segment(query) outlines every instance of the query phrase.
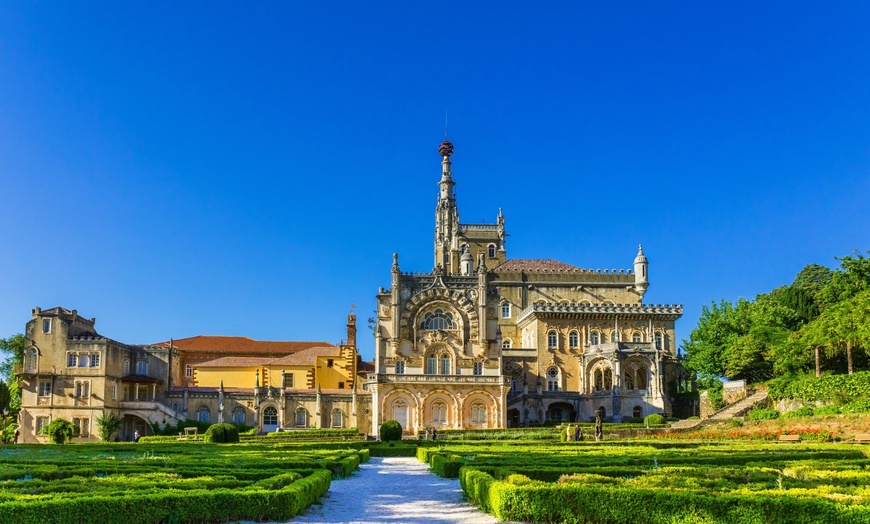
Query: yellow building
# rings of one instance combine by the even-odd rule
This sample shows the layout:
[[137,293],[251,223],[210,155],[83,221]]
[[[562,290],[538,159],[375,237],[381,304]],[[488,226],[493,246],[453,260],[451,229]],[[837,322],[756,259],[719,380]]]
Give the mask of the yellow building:
[[680,368],[675,351],[674,321],[682,315],[681,305],[646,305],[641,301],[649,285],[649,261],[640,247],[630,270],[590,270],[548,259],[511,259],[507,257],[505,219],[500,209],[494,224],[460,224],[451,169],[452,144],[445,141],[440,148],[442,169],[435,215],[434,268],[428,273],[402,273],[396,253],[393,257],[390,288],[377,293],[376,363],[367,385],[373,396],[372,433],[385,419],[397,419],[409,433],[425,428],[497,428],[560,421],[587,420],[599,412],[607,421],[671,411],[666,388]]
[[99,441],[96,419],[103,413],[120,416],[124,424],[115,438],[131,441],[134,434],[151,435],[155,426],[161,427],[189,419],[211,422],[235,422],[255,426],[261,431],[330,427],[370,427],[370,395],[362,390],[357,374],[370,372],[371,365],[360,361],[357,353],[355,315],[348,315],[347,341],[337,346],[322,342],[286,342],[258,341],[245,337],[201,336],[149,345],[124,344],[97,334],[94,319],[81,318],[76,311],[58,307],[47,310],[35,309],[26,327],[24,363],[17,373],[22,387],[22,408],[19,416],[22,442],[46,442],[39,430],[57,416],[72,422],[80,429],[76,441]]

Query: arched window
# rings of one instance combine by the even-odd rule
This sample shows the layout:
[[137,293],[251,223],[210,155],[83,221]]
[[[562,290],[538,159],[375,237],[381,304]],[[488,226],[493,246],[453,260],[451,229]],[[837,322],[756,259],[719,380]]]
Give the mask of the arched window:
[[590,335],[590,341],[591,345],[599,345],[600,343],[600,335],[598,331],[593,331]]
[[450,357],[446,354],[442,354],[439,359],[439,375],[446,375],[450,374]]
[[641,418],[642,416],[642,410],[640,406],[635,406],[633,409],[633,418]]
[[337,428],[343,427],[343,412],[339,409],[335,408],[332,412],[332,418],[331,416],[332,423],[332,427]]
[[172,406],[172,411],[177,414],[179,409],[178,403],[177,402],[173,402],[171,408]]
[[473,375],[482,375],[483,367],[483,363],[481,362],[474,362],[473,365]]
[[634,343],[638,343],[642,342],[641,335],[639,332],[633,332],[632,335],[632,342]]
[[485,405],[482,403],[474,403],[471,408],[472,420],[472,424],[485,425],[487,422],[487,411]]
[[558,341],[558,337],[556,332],[554,331],[550,331],[547,335],[547,346],[549,349],[553,349],[557,347]]
[[502,348],[504,349],[508,349],[512,348],[512,340],[508,338],[506,339],[504,339],[502,343]]
[[602,421],[606,418],[606,410],[604,406],[600,406],[598,410],[597,411],[599,414]]
[[548,383],[547,391],[560,391],[559,369],[555,367],[550,367],[547,372],[547,385]]
[[426,374],[433,375],[437,373],[437,359],[434,354],[430,354],[426,360]]
[[635,390],[634,373],[630,370],[626,370],[624,380],[624,386],[626,390]]
[[615,330],[611,332],[611,340],[610,338],[611,343],[614,343],[619,341],[618,338],[618,332]]
[[447,419],[446,416],[447,411],[445,403],[440,401],[433,404],[433,423],[440,424],[446,424]]
[[244,424],[246,417],[245,410],[242,406],[238,406],[233,409],[232,416],[233,423],[238,424]]
[[655,347],[657,350],[661,350],[663,346],[662,341],[663,343],[663,339],[661,333],[656,333],[654,339],[655,337]]
[[577,331],[571,331],[569,334],[569,347],[573,349],[579,347],[579,335]]
[[403,361],[397,361],[395,365],[395,373],[398,374],[404,374],[405,372],[405,362]]
[[496,254],[496,248],[495,244],[490,244],[488,247],[488,257],[491,258],[495,258]]
[[510,318],[511,314],[511,304],[508,302],[503,302],[501,305],[501,317],[504,318]]
[[295,425],[298,427],[307,427],[307,420],[308,416],[307,411],[301,407],[296,410],[295,416]]
[[603,370],[599,369],[596,369],[593,374],[594,378],[594,388],[596,391],[600,391],[604,389]]
[[201,406],[197,413],[197,420],[201,422],[210,422],[210,409],[206,406]]
[[453,330],[457,329],[452,315],[441,309],[437,309],[426,314],[420,327],[425,330]]
[[604,370],[604,390],[611,390],[613,385],[613,377],[611,368]]
[[563,420],[564,414],[561,408],[553,408],[550,412],[550,419],[551,421],[560,422]]
[[278,423],[277,408],[270,406],[264,409],[263,414],[263,425],[277,425]]
[[32,371],[37,369],[37,350],[32,348],[27,351],[25,359],[25,367],[27,371]]

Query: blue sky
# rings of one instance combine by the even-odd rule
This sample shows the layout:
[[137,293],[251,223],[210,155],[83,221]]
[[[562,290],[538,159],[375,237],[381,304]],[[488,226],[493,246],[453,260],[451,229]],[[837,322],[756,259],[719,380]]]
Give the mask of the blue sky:
[[373,358],[373,343],[365,326],[378,286],[388,286],[392,252],[399,252],[403,270],[426,271],[432,269],[432,237],[445,115],[448,111],[458,203],[463,222],[494,221],[499,207],[506,213],[509,258],[551,258],[586,268],[630,268],[639,242],[650,259],[651,285],[645,302],[685,304],[677,335],[687,338],[705,303],[753,296],[789,282],[806,263],[836,266],[835,257],[870,248],[870,6],[864,2],[597,3],[458,2],[258,3],[2,2],[0,16],[0,337],[23,331],[32,307],[64,306],[96,319],[99,332],[123,342],[145,343],[204,334],[249,336],[258,339],[340,341],[352,302],[358,306],[362,355]]

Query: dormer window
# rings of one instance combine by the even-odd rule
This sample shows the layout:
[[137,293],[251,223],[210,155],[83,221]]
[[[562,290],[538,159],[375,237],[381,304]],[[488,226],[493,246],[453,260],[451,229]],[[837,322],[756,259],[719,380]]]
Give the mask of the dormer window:
[[148,362],[144,360],[141,360],[136,362],[136,373],[139,375],[147,375],[148,373]]

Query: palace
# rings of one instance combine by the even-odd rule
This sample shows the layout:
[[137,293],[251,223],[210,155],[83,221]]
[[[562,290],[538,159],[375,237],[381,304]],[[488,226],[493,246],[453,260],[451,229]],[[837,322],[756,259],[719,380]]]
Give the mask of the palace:
[[675,352],[674,322],[682,315],[682,305],[646,305],[641,301],[649,285],[649,261],[640,247],[630,270],[594,271],[547,259],[511,259],[507,257],[505,219],[500,209],[494,224],[460,224],[451,168],[452,143],[445,141],[440,147],[442,170],[435,213],[434,268],[430,273],[402,273],[397,253],[393,255],[390,289],[381,288],[377,296],[377,321],[375,333],[376,373],[369,374],[366,386],[372,394],[372,434],[384,420],[395,419],[411,434],[424,428],[444,429],[517,427],[554,421],[590,420],[598,413],[609,422],[671,411],[667,388],[677,378],[680,367]]
[[435,214],[434,267],[430,273],[404,273],[394,253],[390,287],[379,289],[374,327],[375,363],[361,361],[356,349],[356,315],[348,315],[347,340],[337,345],[321,342],[269,342],[240,337],[201,336],[146,345],[124,344],[97,334],[94,321],[65,308],[35,309],[26,327],[24,363],[16,372],[22,387],[21,431],[24,443],[45,441],[39,430],[57,416],[72,421],[79,429],[78,440],[97,440],[95,420],[102,414],[114,413],[124,421],[117,437],[124,441],[185,420],[239,422],[265,432],[307,428],[354,427],[375,436],[384,420],[396,419],[410,436],[423,429],[502,428],[594,419],[596,413],[609,422],[674,411],[669,395],[683,375],[676,353],[674,323],[682,314],[682,306],[643,304],[649,282],[649,261],[640,246],[631,269],[591,270],[548,259],[511,259],[507,256],[505,218],[500,209],[492,224],[460,224],[451,168],[452,144],[446,141],[439,148],[442,168]]

